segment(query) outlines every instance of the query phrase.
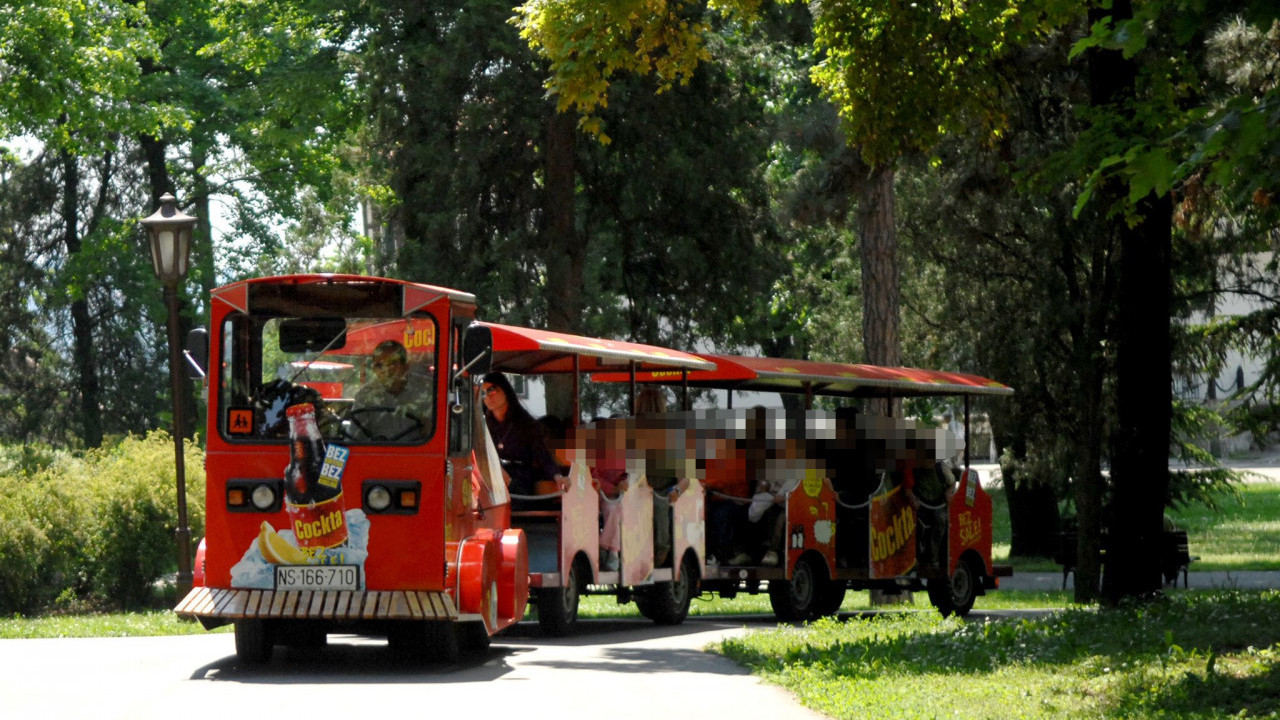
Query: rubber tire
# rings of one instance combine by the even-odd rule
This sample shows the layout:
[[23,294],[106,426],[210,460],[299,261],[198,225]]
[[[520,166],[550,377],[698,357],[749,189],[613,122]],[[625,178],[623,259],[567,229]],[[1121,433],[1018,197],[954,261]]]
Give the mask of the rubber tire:
[[821,615],[822,602],[828,583],[825,570],[817,568],[809,556],[802,556],[793,568],[791,580],[769,580],[769,593],[770,603],[776,617],[783,622],[805,621],[815,619]]
[[589,576],[589,570],[582,567],[583,562],[579,559],[572,564],[564,586],[556,588],[543,588],[537,592],[537,607],[539,624],[545,634],[555,637],[565,637],[573,631],[577,618],[579,602],[585,578]]
[[817,616],[832,616],[838,614],[846,596],[847,587],[844,582],[829,581],[821,593],[817,605]]
[[442,663],[447,664],[456,663],[459,657],[459,647],[456,623],[449,621],[405,621],[395,623],[388,631],[388,646],[399,660],[412,664]]
[[249,618],[234,621],[234,630],[236,654],[240,661],[248,666],[260,666],[266,664],[271,658],[274,643],[272,637],[271,628],[264,619]]
[[970,561],[963,559],[958,564],[950,579],[932,579],[927,582],[927,590],[931,602],[944,617],[952,616],[967,617],[976,600],[979,577]]
[[287,628],[278,628],[275,634],[274,641],[290,648],[306,651],[325,647],[328,643],[326,629],[317,623],[306,621],[299,621],[294,626]]
[[659,625],[677,625],[682,623],[687,617],[692,598],[697,595],[700,580],[697,564],[693,556],[686,554],[682,561],[679,577],[672,582],[655,583],[636,596],[636,604],[642,615]]

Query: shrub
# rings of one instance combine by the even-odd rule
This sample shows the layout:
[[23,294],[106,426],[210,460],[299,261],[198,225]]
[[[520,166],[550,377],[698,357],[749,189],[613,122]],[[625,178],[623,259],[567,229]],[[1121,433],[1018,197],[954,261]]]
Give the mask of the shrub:
[[[62,457],[35,474],[0,477],[0,613],[27,612],[49,608],[59,597],[63,605],[72,597],[96,605],[133,608],[148,602],[157,581],[177,568],[175,533],[177,520],[172,438],[165,432],[153,432],[144,437],[129,436],[112,447],[90,451],[81,458]],[[204,484],[203,455],[199,447],[188,441],[185,454],[189,522],[193,540],[203,535]]]

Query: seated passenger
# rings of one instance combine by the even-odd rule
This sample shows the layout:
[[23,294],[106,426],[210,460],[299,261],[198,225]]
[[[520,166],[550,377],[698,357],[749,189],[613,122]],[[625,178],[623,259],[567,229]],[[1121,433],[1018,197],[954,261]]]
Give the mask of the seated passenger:
[[372,355],[372,378],[357,391],[352,409],[346,418],[348,434],[355,438],[377,440],[409,440],[422,438],[429,434],[433,426],[434,394],[433,380],[428,373],[412,372],[405,347],[396,340],[387,340],[376,346]]
[[949,500],[955,489],[954,477],[946,463],[936,461],[929,443],[922,438],[913,441],[907,455],[901,462],[904,494],[917,515],[917,542],[918,560],[922,568],[934,570],[939,569],[944,558],[943,542],[945,542]]
[[673,542],[672,525],[672,506],[689,486],[691,452],[684,423],[680,418],[666,414],[666,397],[658,387],[645,387],[637,397],[636,437],[639,449],[643,452],[646,479],[654,492],[653,533],[655,566],[667,565],[670,559]]
[[540,505],[530,503],[536,500],[538,481],[555,481],[557,485],[561,484],[560,468],[547,445],[544,433],[536,421],[520,403],[508,379],[500,372],[486,374],[482,381],[482,394],[486,412],[486,424],[503,467],[503,473],[512,497],[512,510],[539,509]]
[[615,571],[619,569],[621,544],[621,507],[619,500],[629,487],[629,479],[626,463],[626,420],[621,420],[598,421],[592,429],[588,443],[590,470],[592,476],[598,484],[600,493],[599,507],[602,521],[600,539],[600,570]]
[[780,442],[770,454],[758,479],[755,493],[748,508],[748,518],[755,527],[756,541],[761,552],[760,565],[775,566],[780,563],[779,552],[784,546],[786,523],[785,503],[789,493],[797,487],[811,468],[806,468],[806,454],[801,440],[790,438]]
[[753,449],[753,445],[763,452],[762,439],[757,438],[752,430],[755,425],[748,423],[748,431],[743,438],[737,440],[724,436],[726,429],[717,427],[713,436],[707,444],[706,456],[699,459],[703,482],[707,490],[706,501],[707,564],[750,565],[754,560],[747,550],[746,531],[748,527],[747,510],[756,473],[760,463]]

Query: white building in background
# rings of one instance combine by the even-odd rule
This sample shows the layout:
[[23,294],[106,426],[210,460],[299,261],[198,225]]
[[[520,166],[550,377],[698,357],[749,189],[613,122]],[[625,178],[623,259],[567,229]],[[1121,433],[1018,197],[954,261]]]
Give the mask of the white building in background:
[[[1181,399],[1224,408],[1239,402],[1235,396],[1245,388],[1258,381],[1264,368],[1265,358],[1244,354],[1234,349],[1227,351],[1221,373],[1216,377],[1206,378],[1202,376],[1176,379],[1175,391]],[[1263,300],[1256,296],[1230,292],[1220,296],[1215,307],[1214,317],[1230,317],[1247,315],[1262,309],[1266,306]],[[1248,433],[1232,436],[1224,434],[1207,440],[1209,448],[1218,457],[1247,451],[1255,439]],[[1257,253],[1244,258],[1244,273],[1254,276],[1261,276],[1265,269],[1274,259],[1274,253]],[[1238,275],[1236,269],[1224,267],[1223,272],[1233,277]],[[1207,317],[1195,317],[1192,322],[1206,322]],[[1279,282],[1273,277],[1272,283]]]
[[[533,417],[538,418],[546,415],[546,386],[540,376],[525,376],[510,374],[513,385],[523,404]],[[733,393],[732,408],[744,408],[757,406],[772,407],[782,407],[781,397],[776,393],[738,392]],[[728,407],[727,390],[711,390],[709,398],[705,389],[694,397],[693,409],[724,408]],[[680,388],[665,386],[665,391],[670,408],[678,408]],[[584,415],[590,416],[592,408],[582,408]]]

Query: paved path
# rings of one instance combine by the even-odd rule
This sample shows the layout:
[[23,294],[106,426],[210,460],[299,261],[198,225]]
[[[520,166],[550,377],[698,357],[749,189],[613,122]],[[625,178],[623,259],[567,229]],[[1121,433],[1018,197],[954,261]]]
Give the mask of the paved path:
[[773,627],[773,619],[763,617],[702,619],[673,627],[660,627],[641,619],[584,621],[575,637],[555,639],[542,638],[535,625],[524,623],[496,639],[488,653],[450,665],[407,667],[393,659],[381,640],[338,636],[326,647],[305,652],[280,651],[265,668],[244,669],[235,658],[233,636],[226,634],[149,638],[26,640],[0,640],[0,718],[7,720],[79,719],[110,720],[272,720],[290,718],[357,718],[398,714],[408,717],[465,716],[559,720],[596,715],[613,720],[708,718],[820,720],[822,716],[799,705],[788,691],[764,683],[728,658],[704,652],[706,645],[757,627]]
[[[1227,588],[1250,589],[1269,589],[1280,588],[1280,571],[1238,571],[1234,572],[1216,571],[1214,572],[1189,572],[1188,577],[1188,587],[1195,589]],[[1000,588],[1012,590],[1051,591],[1063,589],[1063,578],[1061,572],[1015,573],[1014,577],[1000,578]],[[1073,589],[1074,574],[1067,576],[1066,589]],[[1182,587],[1180,579],[1177,587]]]

